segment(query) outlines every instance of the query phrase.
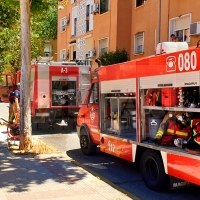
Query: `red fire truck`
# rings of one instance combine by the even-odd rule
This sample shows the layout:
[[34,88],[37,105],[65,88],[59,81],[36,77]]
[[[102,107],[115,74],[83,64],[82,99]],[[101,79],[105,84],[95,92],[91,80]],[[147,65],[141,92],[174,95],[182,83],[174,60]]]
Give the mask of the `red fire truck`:
[[44,58],[32,64],[31,69],[30,90],[31,110],[32,122],[37,124],[48,122],[51,126],[56,118],[67,121],[67,116],[71,115],[73,117],[75,116],[84,100],[85,96],[90,85],[91,75],[90,77],[91,65],[91,60],[81,60],[74,62],[58,62],[48,61]]
[[[86,155],[94,155],[96,151],[97,146],[100,146],[100,151],[107,153],[132,162],[140,162],[141,173],[145,183],[151,190],[158,191],[163,189],[170,180],[171,189],[176,189],[188,185],[195,184],[200,185],[200,174],[199,170],[200,162],[200,155],[191,153],[187,151],[184,145],[164,145],[157,143],[155,139],[160,126],[166,115],[175,115],[186,113],[190,113],[191,119],[200,119],[199,93],[200,85],[200,49],[196,48],[188,48],[186,43],[176,43],[166,42],[158,45],[157,55],[117,64],[98,68],[97,79],[93,80],[84,102],[78,113],[77,120],[77,132],[80,139],[80,144],[82,152]],[[172,129],[167,128],[168,132]]]

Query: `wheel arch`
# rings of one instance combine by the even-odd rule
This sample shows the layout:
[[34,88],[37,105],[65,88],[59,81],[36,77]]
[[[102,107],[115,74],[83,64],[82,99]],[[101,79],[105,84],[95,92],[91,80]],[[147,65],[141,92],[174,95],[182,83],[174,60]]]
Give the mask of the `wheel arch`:
[[168,189],[170,184],[169,185],[170,180],[169,177],[170,177],[167,172],[167,162],[166,157],[167,159],[167,153],[159,150],[157,150],[150,148],[140,148],[140,154],[142,151],[140,162],[140,170],[144,181],[147,187],[152,190],[156,191],[160,191]]
[[168,174],[167,159],[167,152],[162,151],[154,149],[141,146],[138,145],[137,147],[136,156],[136,162],[140,162],[142,157],[143,153],[148,150],[154,151],[156,153],[161,157],[164,167],[165,173]]
[[93,142],[91,138],[89,129],[87,125],[87,123],[86,125],[85,123],[81,125],[80,130],[80,137],[82,133],[81,132],[82,129],[85,129],[86,130],[86,134],[87,134],[90,141],[90,142],[94,143]]
[[84,123],[85,124],[82,124],[80,128],[80,133],[82,129],[86,129],[87,134],[89,135],[89,130],[88,126]]
[[96,154],[97,149],[97,145],[93,143],[93,142],[90,135],[89,129],[86,124],[83,124],[80,128],[80,143],[81,149],[83,153],[84,154],[88,156],[91,156]]

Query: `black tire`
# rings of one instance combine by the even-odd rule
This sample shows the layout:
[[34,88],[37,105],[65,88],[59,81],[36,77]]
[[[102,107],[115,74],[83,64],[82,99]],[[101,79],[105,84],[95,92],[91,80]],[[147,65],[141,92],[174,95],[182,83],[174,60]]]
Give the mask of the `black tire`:
[[90,138],[88,133],[87,132],[85,128],[82,128],[80,134],[80,146],[83,153],[84,154],[88,156],[94,155],[96,154],[97,146],[98,145],[93,144]]
[[152,150],[146,150],[143,154],[141,159],[140,168],[142,175],[144,181],[147,187],[150,189],[158,192],[168,188],[167,186],[168,182],[168,175],[165,173],[164,168],[163,162],[161,156],[156,152]]

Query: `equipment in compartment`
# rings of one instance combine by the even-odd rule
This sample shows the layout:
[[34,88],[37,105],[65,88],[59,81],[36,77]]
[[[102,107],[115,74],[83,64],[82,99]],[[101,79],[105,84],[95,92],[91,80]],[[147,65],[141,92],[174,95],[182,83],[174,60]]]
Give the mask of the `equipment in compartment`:
[[[160,126],[157,133],[156,134],[155,139],[155,143],[163,145],[171,146],[175,146],[176,142],[177,142],[175,139],[182,138],[183,140],[187,140],[191,137],[192,131],[189,121],[191,121],[191,115],[185,112],[176,112],[178,113],[172,112],[168,112],[165,116],[163,120],[160,124]],[[174,144],[174,139],[175,141],[175,143]]]
[[184,107],[185,100],[183,99],[185,98],[183,89],[181,88],[179,88],[178,95],[179,102],[178,107],[182,108],[183,107]]
[[[177,105],[178,104],[177,89],[175,88],[162,88],[162,106],[169,107],[173,107]],[[180,93],[180,90],[179,91]]]
[[[136,130],[136,117],[135,98],[133,97],[124,97],[118,96],[120,97],[109,97],[110,99],[110,104],[109,104],[111,116],[110,126],[107,130],[112,133],[116,133],[120,135],[120,134],[127,133],[131,133],[131,129],[133,131],[135,128]],[[107,112],[107,107],[106,110]]]
[[184,107],[194,108],[199,107],[199,99],[197,91],[198,91],[198,87],[188,87],[190,88],[185,88],[185,98]]
[[191,138],[188,140],[186,148],[187,151],[193,154],[197,154],[200,155],[200,119],[193,119],[195,120],[191,120],[191,125],[193,133]]
[[136,111],[134,110],[132,111],[130,111],[130,115],[133,116],[131,118],[132,124],[132,128],[135,129],[136,129]]
[[160,89],[148,89],[147,91],[146,89],[145,100],[145,106],[161,106],[160,99],[160,91],[161,93]]
[[113,126],[112,128],[116,130],[119,130],[119,125],[118,112],[112,112]]
[[161,118],[150,117],[149,120],[149,138],[150,140],[154,140],[157,132],[159,128],[160,124],[161,123],[163,119]]

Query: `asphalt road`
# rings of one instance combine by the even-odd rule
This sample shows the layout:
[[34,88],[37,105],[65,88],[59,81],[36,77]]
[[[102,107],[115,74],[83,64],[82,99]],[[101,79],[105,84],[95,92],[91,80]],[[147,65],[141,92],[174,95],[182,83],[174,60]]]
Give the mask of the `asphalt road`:
[[[139,164],[132,163],[103,153],[98,150],[96,156],[87,156],[83,155],[80,149],[79,140],[75,130],[72,129],[72,125],[69,121],[69,126],[63,128],[57,125],[54,126],[55,130],[49,129],[49,125],[43,125],[36,130],[36,125],[33,125],[33,135],[36,136],[46,143],[58,149],[61,153],[66,155],[70,157],[77,162],[81,166],[91,172],[95,174],[101,178],[109,181],[116,185],[120,188],[137,197],[143,200],[191,200],[189,199],[196,200],[200,199],[200,186],[194,186],[187,188],[172,191],[166,190],[168,191],[158,193],[150,190],[146,187],[142,179],[139,168]],[[5,104],[0,104],[0,117],[2,117],[2,111],[7,109]]]

